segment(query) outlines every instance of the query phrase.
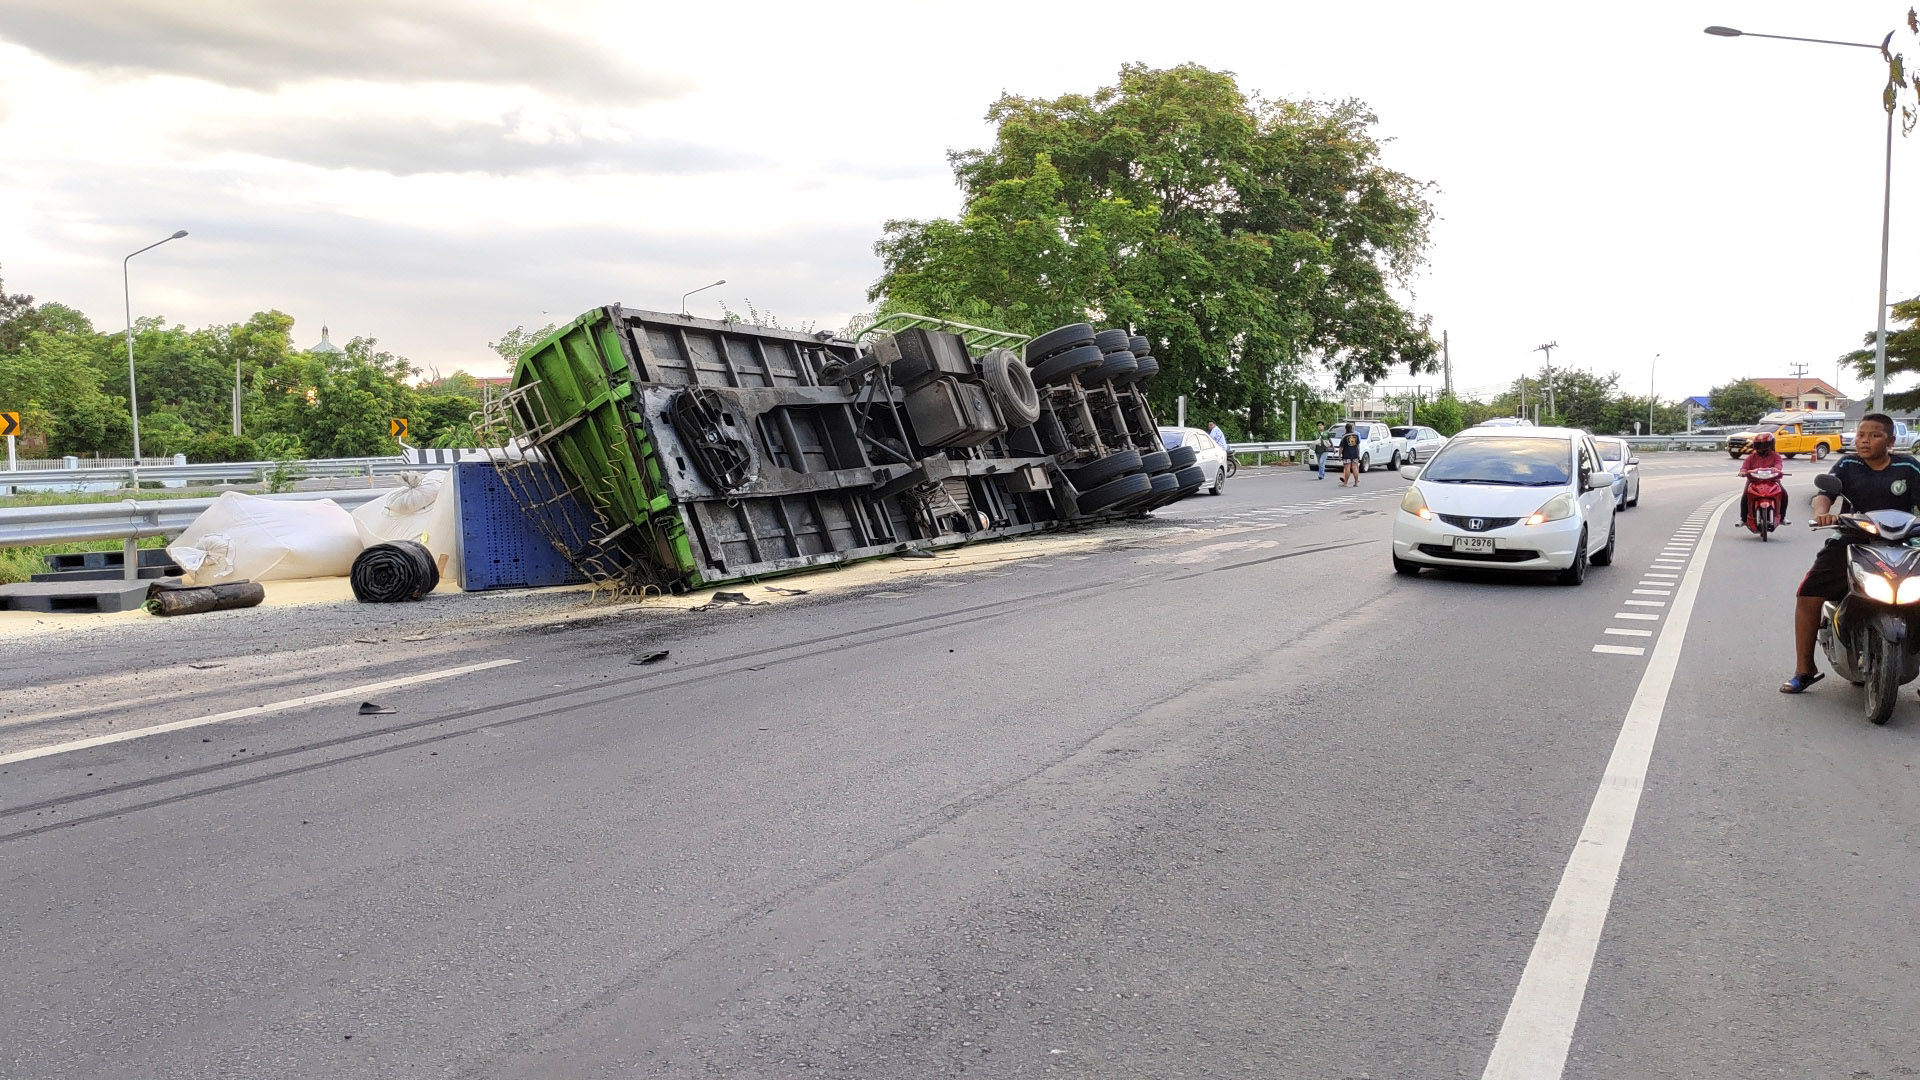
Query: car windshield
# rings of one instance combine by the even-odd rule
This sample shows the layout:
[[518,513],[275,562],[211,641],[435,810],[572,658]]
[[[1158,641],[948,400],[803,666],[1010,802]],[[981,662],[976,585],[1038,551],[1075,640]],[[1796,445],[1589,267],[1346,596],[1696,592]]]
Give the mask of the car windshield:
[[1562,439],[1542,438],[1486,437],[1453,440],[1447,444],[1421,472],[1420,479],[1439,483],[1484,484],[1507,486],[1559,486],[1569,482],[1570,453],[1568,443]]
[[1623,444],[1608,441],[1597,441],[1596,444],[1602,459],[1607,462],[1621,462],[1625,456]]
[[1181,447],[1183,440],[1183,433],[1177,429],[1161,429],[1160,434],[1165,448],[1169,450]]

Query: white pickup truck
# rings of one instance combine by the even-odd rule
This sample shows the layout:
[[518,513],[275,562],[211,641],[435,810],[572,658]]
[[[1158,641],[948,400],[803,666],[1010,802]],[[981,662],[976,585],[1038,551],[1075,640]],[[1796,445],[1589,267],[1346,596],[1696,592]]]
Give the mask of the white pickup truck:
[[1360,468],[1362,472],[1375,468],[1398,469],[1401,464],[1409,459],[1408,443],[1404,438],[1393,436],[1387,423],[1383,421],[1361,420],[1341,420],[1330,427],[1336,449],[1328,463],[1329,467],[1337,467],[1339,462],[1338,446],[1345,433],[1346,424],[1353,424],[1355,432],[1361,437]]

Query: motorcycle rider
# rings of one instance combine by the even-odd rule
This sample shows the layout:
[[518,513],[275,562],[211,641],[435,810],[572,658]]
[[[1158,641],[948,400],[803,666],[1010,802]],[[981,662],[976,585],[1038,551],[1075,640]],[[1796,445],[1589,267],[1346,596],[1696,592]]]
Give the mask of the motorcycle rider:
[[[1766,469],[1785,474],[1784,459],[1777,453],[1774,435],[1770,432],[1762,431],[1754,436],[1748,453],[1743,461],[1738,475],[1744,478],[1757,469]],[[1751,502],[1749,491],[1742,490],[1740,517],[1736,523],[1736,527],[1743,527],[1748,519]],[[1786,515],[1788,497],[1783,484],[1779,502],[1780,519],[1778,525],[1784,526],[1791,524]]]
[[[1890,509],[1920,514],[1920,462],[1910,455],[1890,453],[1894,428],[1891,417],[1878,412],[1866,414],[1859,423],[1853,451],[1840,457],[1829,472],[1838,479],[1850,514]],[[1795,595],[1795,674],[1779,688],[1782,693],[1799,694],[1824,677],[1814,661],[1815,642],[1824,601],[1844,599],[1848,591],[1846,542],[1835,535],[1820,550]],[[1811,525],[1834,525],[1833,498],[1823,493],[1813,496]]]

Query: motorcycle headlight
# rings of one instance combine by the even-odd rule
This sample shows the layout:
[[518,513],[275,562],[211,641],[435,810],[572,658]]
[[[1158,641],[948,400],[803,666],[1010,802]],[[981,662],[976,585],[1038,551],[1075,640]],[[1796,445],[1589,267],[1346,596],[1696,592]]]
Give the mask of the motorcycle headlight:
[[1920,602],[1920,576],[1903,580],[1898,583],[1895,603],[1902,605]]
[[[1894,584],[1885,577],[1865,571],[1856,565],[1849,569],[1855,585],[1870,599],[1891,605],[1898,603]],[[1920,599],[1920,591],[1915,591],[1914,599]]]
[[1530,526],[1550,521],[1562,520],[1573,516],[1576,510],[1576,501],[1571,493],[1563,493],[1551,499],[1524,520],[1524,524]]
[[1402,500],[1401,507],[1403,511],[1414,515],[1423,520],[1432,520],[1433,515],[1420,489],[1417,485],[1410,485]]

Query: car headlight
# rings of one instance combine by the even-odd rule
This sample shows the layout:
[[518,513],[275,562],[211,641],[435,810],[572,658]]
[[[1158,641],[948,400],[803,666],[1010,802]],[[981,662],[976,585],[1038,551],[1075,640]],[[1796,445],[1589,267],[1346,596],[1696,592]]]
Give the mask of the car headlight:
[[[1869,598],[1878,602],[1889,604],[1898,604],[1894,584],[1884,577],[1864,571],[1859,566],[1852,566],[1850,572],[1856,587]],[[1920,592],[1915,592],[1915,598],[1920,600]]]
[[1414,515],[1423,520],[1432,520],[1433,515],[1421,491],[1417,485],[1410,485],[1402,500],[1401,507],[1403,511]]
[[1576,501],[1571,493],[1563,493],[1551,499],[1524,520],[1524,524],[1529,526],[1551,521],[1562,520],[1573,516],[1576,511]]

